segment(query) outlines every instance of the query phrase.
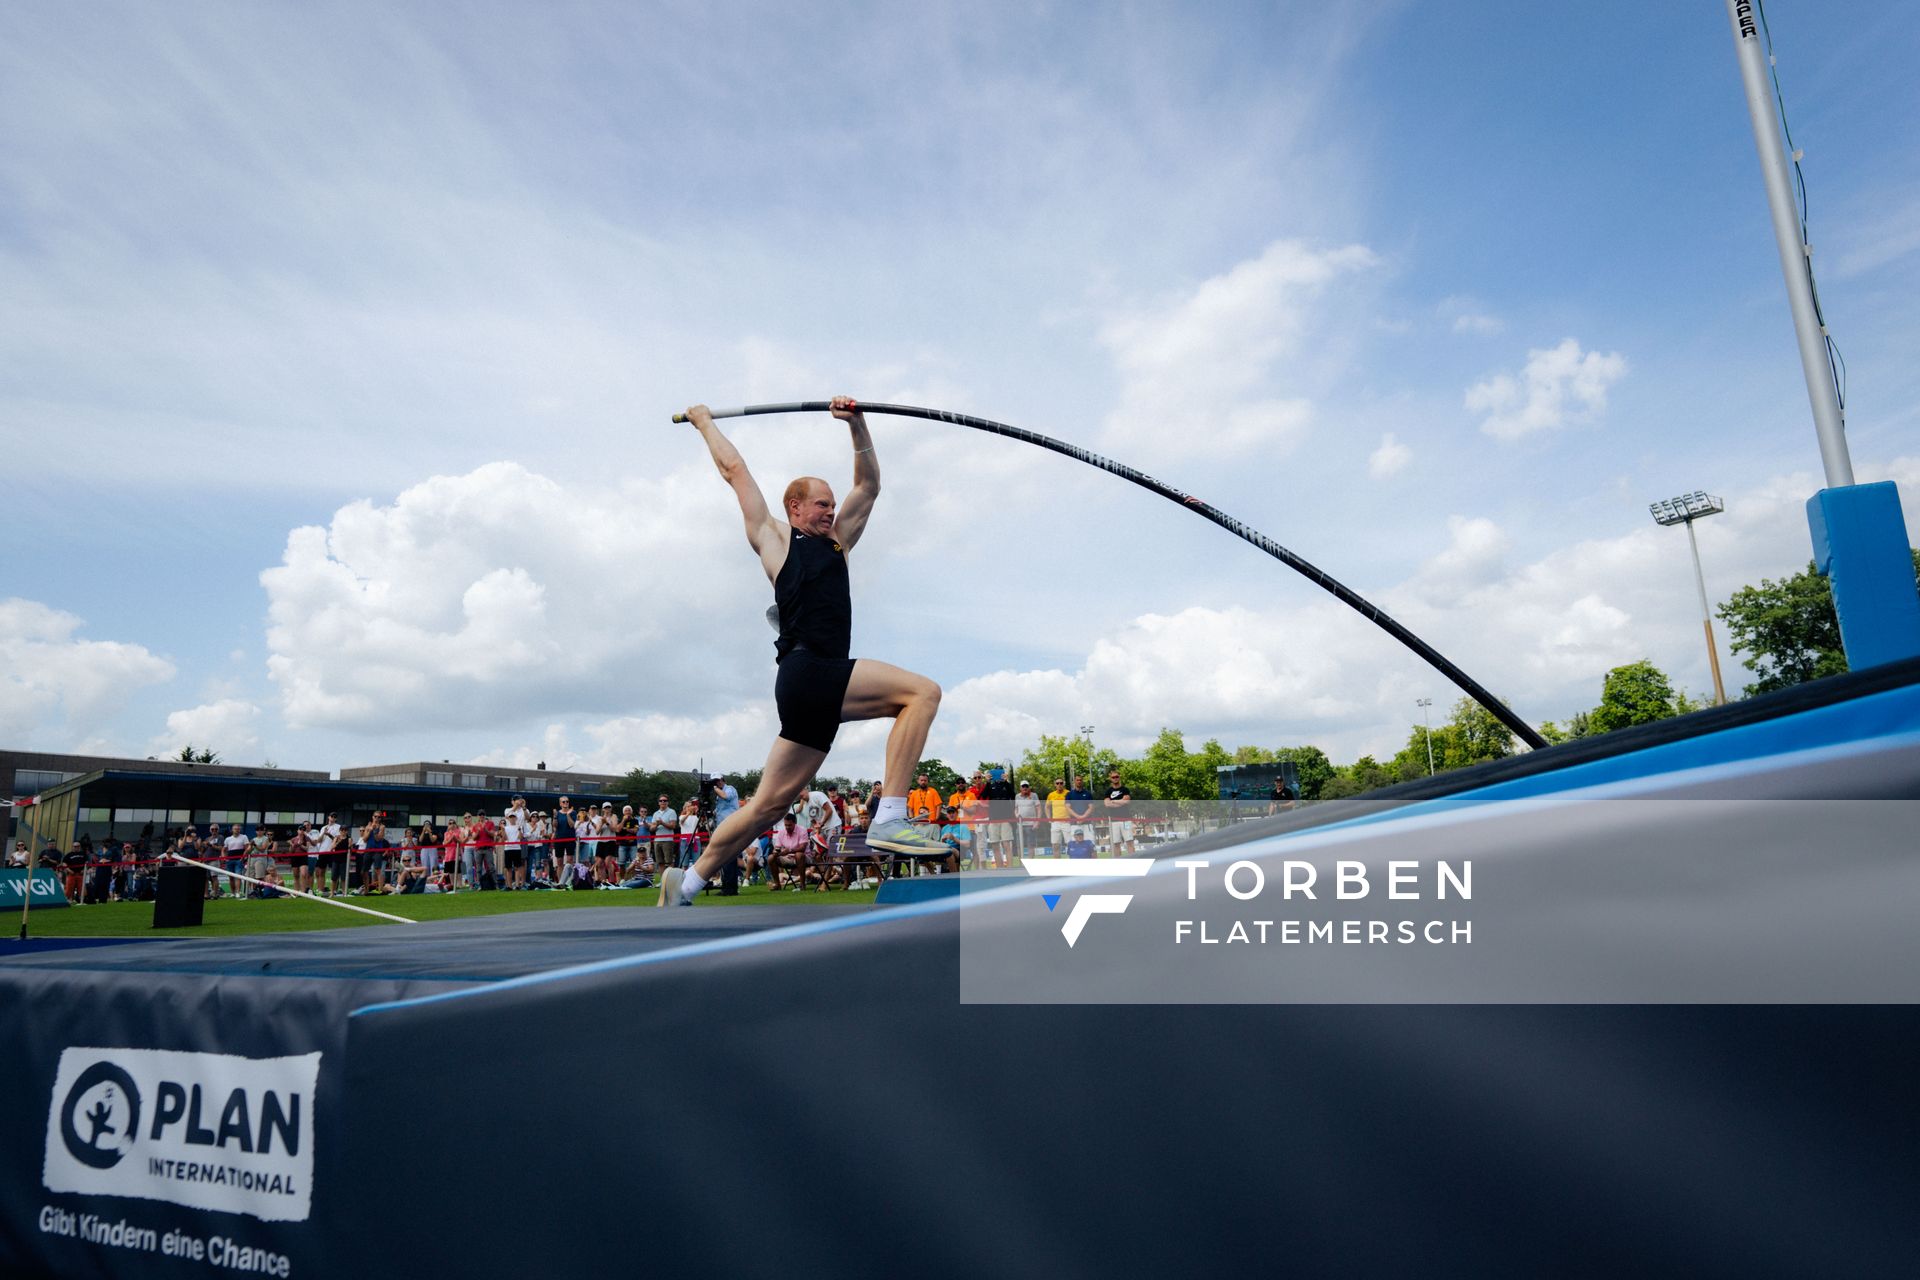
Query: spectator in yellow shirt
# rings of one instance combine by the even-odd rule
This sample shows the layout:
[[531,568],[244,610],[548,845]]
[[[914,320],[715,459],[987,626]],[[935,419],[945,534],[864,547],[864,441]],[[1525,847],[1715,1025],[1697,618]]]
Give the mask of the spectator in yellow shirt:
[[1070,816],[1067,801],[1067,791],[1065,780],[1057,778],[1053,781],[1053,788],[1046,798],[1046,810],[1051,823],[1051,840],[1047,851],[1050,856],[1057,849],[1064,853],[1065,847],[1070,837]]

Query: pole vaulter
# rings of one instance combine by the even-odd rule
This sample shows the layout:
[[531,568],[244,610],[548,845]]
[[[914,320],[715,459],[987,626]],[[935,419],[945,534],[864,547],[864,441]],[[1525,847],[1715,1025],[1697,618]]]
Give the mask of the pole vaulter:
[[[1177,490],[1137,470],[1074,445],[1035,432],[975,416],[922,407],[861,402],[859,408],[866,413],[916,418],[962,426],[1026,442],[1091,465],[1149,490],[1205,518],[1261,550],[1317,584],[1405,645],[1486,709],[1534,749],[1549,745],[1544,738],[1485,688],[1383,610],[1308,561],[1239,520],[1193,496]],[[710,412],[714,419],[793,413],[828,412],[831,406],[827,400],[717,408]],[[673,422],[686,422],[685,414],[675,414]]]

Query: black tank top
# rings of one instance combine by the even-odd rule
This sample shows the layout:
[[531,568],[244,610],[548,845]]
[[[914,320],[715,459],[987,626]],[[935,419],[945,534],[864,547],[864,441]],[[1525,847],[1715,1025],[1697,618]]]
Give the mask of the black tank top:
[[790,528],[789,553],[774,583],[781,632],[775,646],[781,659],[799,645],[824,658],[847,658],[850,654],[851,611],[850,586],[844,551],[832,538],[815,537]]

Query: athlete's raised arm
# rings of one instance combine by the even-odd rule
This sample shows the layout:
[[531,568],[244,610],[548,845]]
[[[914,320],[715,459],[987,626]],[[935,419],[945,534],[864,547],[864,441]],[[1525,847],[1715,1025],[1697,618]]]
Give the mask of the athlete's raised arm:
[[848,422],[854,451],[854,478],[852,487],[841,504],[834,523],[834,538],[844,548],[850,550],[861,537],[880,488],[880,473],[871,437],[863,414],[852,397],[836,396],[831,403],[832,416]]
[[786,535],[783,524],[772,516],[762,493],[737,448],[717,429],[707,405],[692,405],[686,412],[687,419],[703,437],[722,477],[733,490],[740,506],[749,543],[764,559],[775,551],[784,552]]

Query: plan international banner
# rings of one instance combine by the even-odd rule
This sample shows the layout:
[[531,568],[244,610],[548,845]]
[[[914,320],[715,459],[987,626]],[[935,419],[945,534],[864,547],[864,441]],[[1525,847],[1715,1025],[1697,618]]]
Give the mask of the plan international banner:
[[346,1178],[341,1131],[349,1116],[341,1086],[345,1025],[351,1008],[422,989],[414,983],[141,971],[42,969],[12,961],[0,965],[0,1076],[6,1095],[0,1110],[0,1213],[0,1275],[217,1276],[342,1274],[332,1263],[338,1224],[327,1218]]

